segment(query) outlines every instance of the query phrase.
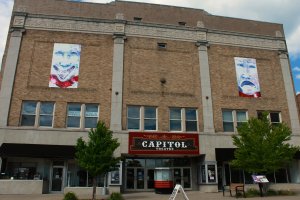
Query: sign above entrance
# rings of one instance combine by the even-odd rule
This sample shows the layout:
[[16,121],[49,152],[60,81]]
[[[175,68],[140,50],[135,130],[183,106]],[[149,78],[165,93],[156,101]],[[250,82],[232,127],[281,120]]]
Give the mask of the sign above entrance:
[[172,133],[149,133],[133,132],[129,132],[129,148],[128,150],[129,154],[182,154],[195,155],[199,155],[199,143],[198,134],[192,134],[186,133],[182,134]]

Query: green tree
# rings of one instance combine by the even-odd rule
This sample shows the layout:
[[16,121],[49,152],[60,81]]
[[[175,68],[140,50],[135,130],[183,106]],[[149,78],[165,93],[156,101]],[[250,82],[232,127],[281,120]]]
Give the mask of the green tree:
[[119,161],[121,157],[114,157],[114,151],[118,148],[120,144],[117,140],[112,137],[112,131],[110,131],[103,121],[99,121],[96,128],[90,130],[88,134],[90,140],[85,141],[80,137],[77,141],[76,147],[75,158],[79,165],[79,166],[88,171],[89,175],[93,176],[93,190],[92,199],[95,200],[96,188],[96,176],[104,174],[110,171]]
[[237,147],[234,154],[236,158],[230,163],[235,167],[243,169],[250,173],[262,173],[273,172],[285,166],[292,161],[294,155],[299,149],[299,147],[293,146],[288,143],[291,138],[291,130],[286,124],[282,123],[274,125],[271,124],[268,118],[268,113],[265,112],[260,119],[256,118],[252,118],[248,120],[248,122],[242,125],[237,128],[238,134],[232,136],[233,140],[233,144]]

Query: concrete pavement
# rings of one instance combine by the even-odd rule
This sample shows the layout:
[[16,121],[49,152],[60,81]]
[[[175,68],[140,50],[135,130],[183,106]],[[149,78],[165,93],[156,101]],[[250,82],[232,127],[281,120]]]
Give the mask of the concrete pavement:
[[[0,200],[62,200],[63,198],[63,194],[54,194],[32,195],[1,195],[0,193]],[[168,200],[170,196],[169,194],[156,194],[153,192],[137,192],[133,193],[129,193],[123,194],[123,197],[127,200]],[[194,191],[189,191],[188,190],[187,195],[190,200],[227,200],[231,199],[232,200],[237,198],[231,197],[229,196],[229,192],[228,194],[227,192],[224,198],[221,192],[217,193],[205,193]],[[299,200],[300,196],[298,195],[296,196],[281,196],[265,197],[261,197],[249,198],[247,199],[256,200]],[[176,200],[182,200],[184,199],[182,194],[178,193]],[[91,199],[91,197],[85,197],[85,199]],[[96,199],[100,199],[98,195]],[[242,199],[244,198],[240,198],[238,199]]]

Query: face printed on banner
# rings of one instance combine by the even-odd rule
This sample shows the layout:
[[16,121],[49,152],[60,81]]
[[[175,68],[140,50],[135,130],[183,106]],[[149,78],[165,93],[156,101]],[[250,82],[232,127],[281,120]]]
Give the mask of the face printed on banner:
[[256,60],[251,58],[243,58],[235,57],[236,73],[239,92],[239,96],[248,97],[259,97],[261,96],[260,91],[260,87],[258,77],[256,64]]
[[67,44],[55,43],[54,46],[52,61],[51,73],[50,78],[49,87],[72,88],[77,88],[78,84],[78,80],[79,68],[80,61],[81,45],[75,44]]

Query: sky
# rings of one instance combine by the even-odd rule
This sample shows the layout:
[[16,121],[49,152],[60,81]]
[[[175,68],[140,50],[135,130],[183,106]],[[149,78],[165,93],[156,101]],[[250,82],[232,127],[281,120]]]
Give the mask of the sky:
[[[130,0],[130,1],[150,3],[170,5],[194,8],[203,9],[211,14],[215,15],[247,19],[254,20],[271,22],[283,24],[289,53],[289,55],[296,93],[300,93],[300,21],[299,0]],[[5,46],[9,23],[13,4],[13,0],[0,0],[0,25],[1,29],[0,34],[0,59],[2,57]],[[108,3],[113,0],[74,0],[77,1],[81,1],[97,3]]]

